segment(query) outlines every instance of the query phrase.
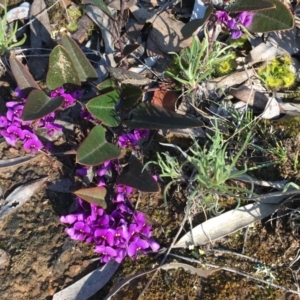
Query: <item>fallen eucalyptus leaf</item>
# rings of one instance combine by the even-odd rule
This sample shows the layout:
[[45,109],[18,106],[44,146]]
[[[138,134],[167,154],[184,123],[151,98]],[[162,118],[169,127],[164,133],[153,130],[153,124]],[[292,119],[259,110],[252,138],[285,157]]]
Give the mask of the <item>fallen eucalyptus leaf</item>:
[[48,178],[48,177],[32,181],[29,182],[17,188],[7,197],[5,201],[8,202],[1,208],[0,213],[0,219],[4,218],[5,216],[9,215],[19,208],[35,194],[41,186],[45,183]]
[[0,160],[0,169],[5,168],[7,168],[15,166],[20,165],[31,160],[37,156],[38,155],[26,155],[28,156],[16,157],[16,158]]
[[96,293],[98,291],[106,284],[116,271],[119,266],[119,264],[113,260],[111,260],[102,267],[95,270],[90,273],[71,285],[57,293],[54,293],[53,300],[86,300]]
[[182,237],[174,246],[174,248],[187,248],[192,245],[202,245],[211,241],[216,240],[241,229],[251,224],[252,223],[268,216],[275,212],[275,211],[279,206],[279,204],[272,204],[254,203],[232,210],[210,219],[200,224],[194,228],[189,232]]

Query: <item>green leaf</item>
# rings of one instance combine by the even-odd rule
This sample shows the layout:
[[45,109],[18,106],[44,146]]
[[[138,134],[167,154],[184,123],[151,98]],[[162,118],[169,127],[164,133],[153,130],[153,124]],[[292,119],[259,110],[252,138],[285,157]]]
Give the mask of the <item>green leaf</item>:
[[103,187],[94,187],[90,188],[85,188],[78,190],[74,192],[75,195],[90,203],[95,204],[102,207],[102,208],[106,209],[107,205],[105,201],[106,192],[107,192],[105,188]]
[[45,92],[41,90],[34,90],[27,96],[27,101],[25,105],[22,113],[21,118],[24,121],[29,121],[39,119],[45,116],[59,108],[64,102],[64,98],[63,97],[59,97],[51,98],[47,96]]
[[267,0],[271,2],[276,5],[276,8],[268,10],[259,11],[255,12],[252,23],[247,29],[253,32],[264,32],[275,31],[286,30],[290,29],[294,27],[294,20],[293,16],[291,12],[283,3],[278,0]]
[[39,85],[36,82],[32,76],[22,63],[12,54],[11,54],[9,58],[10,67],[18,86],[25,94],[26,95],[31,91],[34,89],[40,89]]
[[92,99],[87,103],[86,107],[91,114],[109,126],[114,127],[118,126],[120,123],[120,118],[115,109],[116,104],[119,99],[119,93],[116,91],[112,91],[105,94],[96,97]]
[[94,79],[98,78],[97,72],[95,70],[89,61],[76,43],[73,39],[66,34],[62,36],[61,42],[62,40],[62,45],[67,51],[70,56],[71,60],[77,71],[80,79],[83,82],[87,80],[88,79]]
[[80,86],[80,80],[76,68],[75,68],[69,55],[65,49],[62,46],[58,45],[52,51],[49,58],[49,69],[47,74],[46,81],[48,88],[52,90],[62,86],[71,86],[73,85]]
[[118,84],[117,80],[113,78],[111,78],[104,80],[104,81],[97,85],[98,90],[102,92],[102,93],[106,93],[114,90],[117,89],[118,85]]
[[105,3],[103,2],[105,1],[99,0],[84,0],[84,3],[87,4],[92,4],[96,6],[102,10],[108,17],[114,21],[116,21],[112,15],[109,9]]
[[94,127],[90,133],[87,137],[82,143],[78,149],[76,157],[76,161],[81,164],[86,165],[97,165],[110,160],[116,158],[120,156],[121,152],[119,148],[112,144],[107,142],[105,138],[105,129],[100,125],[95,127]]
[[182,115],[172,112],[168,111],[161,107],[147,103],[140,103],[133,112],[133,116],[132,119],[124,121],[126,125],[132,128],[158,129],[173,129],[186,128],[202,126],[203,122],[198,120],[195,118]]
[[121,101],[120,105],[125,109],[128,109],[134,106],[140,99],[143,93],[143,92],[139,87],[129,84],[123,84],[122,86],[121,97]]
[[145,169],[142,173],[143,167],[142,163],[136,158],[136,157],[132,155],[129,161],[129,166],[121,172],[120,176],[116,178],[117,183],[132,187],[137,189],[143,192],[155,192],[159,191],[159,187],[158,183],[154,180],[151,174],[146,170]]
[[204,16],[202,19],[195,19],[189,22],[182,27],[181,32],[184,38],[186,39],[192,36],[195,31],[205,23],[211,14],[213,12],[214,8],[213,6],[209,4],[206,9]]
[[272,3],[271,2],[273,1],[268,0],[266,1],[262,0],[258,1],[248,0],[236,0],[235,3],[230,5],[226,7],[226,11],[231,12],[251,11],[266,10],[271,9],[277,7]]

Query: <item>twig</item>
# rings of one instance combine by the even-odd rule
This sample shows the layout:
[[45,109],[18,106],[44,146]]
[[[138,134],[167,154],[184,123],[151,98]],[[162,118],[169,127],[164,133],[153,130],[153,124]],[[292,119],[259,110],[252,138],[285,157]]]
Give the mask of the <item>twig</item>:
[[169,255],[174,257],[179,258],[183,260],[188,261],[192,263],[196,263],[202,265],[213,268],[218,268],[223,270],[226,271],[240,275],[247,278],[247,279],[251,279],[265,284],[285,291],[291,293],[296,294],[300,296],[300,292],[281,286],[270,282],[269,281],[258,278],[251,275],[250,274],[239,271],[232,268],[224,267],[211,264],[198,261],[198,260],[193,259],[184,257],[170,253]]

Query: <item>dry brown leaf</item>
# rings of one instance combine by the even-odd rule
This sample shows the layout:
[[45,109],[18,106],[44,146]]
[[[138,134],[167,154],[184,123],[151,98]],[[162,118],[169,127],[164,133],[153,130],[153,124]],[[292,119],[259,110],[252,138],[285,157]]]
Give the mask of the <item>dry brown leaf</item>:
[[246,73],[246,71],[239,71],[213,80],[209,81],[208,86],[208,90],[213,90],[217,88],[225,89],[232,86],[241,84],[242,83],[249,79],[250,77],[254,75],[254,70],[252,69],[248,69]]
[[174,111],[175,113],[175,105],[178,98],[178,96],[175,92],[171,91],[163,90],[156,90],[154,93],[152,100],[152,104],[160,106],[164,108],[169,111]]
[[255,107],[262,109],[266,108],[265,107],[268,102],[268,97],[266,96],[262,93],[249,88],[244,85],[242,85],[237,89],[233,89],[229,91],[229,94],[249,105]]

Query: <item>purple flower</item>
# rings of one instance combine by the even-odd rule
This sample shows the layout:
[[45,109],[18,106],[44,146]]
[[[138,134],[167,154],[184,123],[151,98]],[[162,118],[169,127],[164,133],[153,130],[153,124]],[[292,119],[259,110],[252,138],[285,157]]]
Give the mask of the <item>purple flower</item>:
[[146,249],[150,246],[148,242],[147,241],[142,239],[138,237],[135,237],[132,242],[128,245],[128,249],[127,252],[129,256],[136,260],[138,253],[140,252],[144,254],[148,253],[147,252]]
[[143,129],[135,129],[134,131],[134,135],[137,141],[144,138],[147,138],[149,134],[149,130]]
[[83,241],[86,238],[90,236],[91,232],[91,228],[85,222],[79,221],[74,224],[72,228],[66,228],[65,231],[70,237],[70,238],[75,240],[79,240]]
[[119,193],[123,193],[127,196],[131,194],[133,189],[131,189],[133,188],[125,185],[119,184],[117,184],[117,192]]
[[22,129],[16,126],[12,125],[13,126],[9,126],[6,130],[1,130],[1,133],[4,138],[5,138],[6,142],[10,145],[15,146],[17,140],[19,139],[23,139],[24,137],[24,133]]
[[241,37],[243,34],[244,33],[240,30],[232,30],[231,34],[231,38],[233,39],[237,39]]
[[240,13],[238,17],[239,22],[244,26],[247,27],[251,25],[254,15],[254,13],[245,11],[241,13]]
[[122,225],[115,230],[114,243],[117,246],[122,246],[126,243],[128,242],[130,235],[129,235],[127,227],[124,225]]
[[117,256],[114,258],[116,262],[121,263],[122,261],[125,257],[127,252],[126,253],[126,249],[122,248],[117,248],[116,251],[117,252]]
[[137,140],[134,135],[135,134],[122,134],[118,139],[118,144],[121,148],[132,147],[133,147],[133,149],[137,142]]
[[221,22],[225,24],[226,26],[227,24],[227,22],[229,18],[228,13],[225,11],[218,11],[216,14],[219,22]]
[[105,212],[104,209],[103,209],[98,206],[94,204],[90,204],[91,208],[91,214],[90,216],[92,221],[96,221],[99,216],[103,216]]
[[52,98],[60,96],[64,98],[64,103],[63,105],[65,108],[73,105],[76,101],[76,99],[82,96],[82,92],[78,90],[72,93],[66,93],[64,88],[60,87],[50,93],[50,95]]
[[237,23],[235,19],[232,19],[227,22],[227,27],[232,30],[237,28]]
[[114,245],[115,230],[109,228],[107,229],[96,229],[94,233],[94,239],[96,243],[96,244],[101,245],[109,244],[107,245],[112,246]]
[[112,258],[116,258],[117,256],[117,251],[112,248],[108,246],[99,245],[95,247],[95,252],[100,254],[101,255],[100,260],[100,262],[105,263],[107,263]]
[[39,140],[29,139],[24,143],[24,145],[23,146],[26,151],[28,151],[33,154],[34,153],[41,149],[42,149],[43,145],[42,144]]
[[87,172],[89,167],[88,166],[84,166],[81,168],[76,169],[76,172],[75,170],[76,175],[82,176],[82,177],[87,175]]
[[14,92],[15,96],[19,98],[25,98],[25,97],[24,93],[20,90],[21,89],[17,87]]
[[0,127],[2,128],[3,127],[7,127],[9,123],[8,122],[7,118],[4,116],[0,116]]
[[23,130],[24,135],[24,139],[23,140],[25,141],[30,139],[37,140],[38,140],[38,138],[35,134],[30,131],[26,129]]
[[47,131],[48,135],[53,136],[55,130],[56,131],[62,131],[62,126],[54,123],[47,123],[45,126],[45,127]]

